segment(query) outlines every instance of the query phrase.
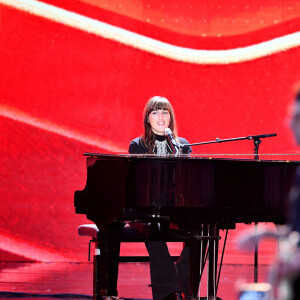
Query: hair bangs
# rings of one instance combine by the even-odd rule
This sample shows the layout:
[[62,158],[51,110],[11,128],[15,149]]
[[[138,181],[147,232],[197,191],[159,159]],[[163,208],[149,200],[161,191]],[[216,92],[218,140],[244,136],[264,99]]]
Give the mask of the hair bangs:
[[158,97],[154,97],[151,104],[150,110],[149,112],[156,110],[166,110],[170,111],[170,104],[168,100],[162,97],[156,96]]

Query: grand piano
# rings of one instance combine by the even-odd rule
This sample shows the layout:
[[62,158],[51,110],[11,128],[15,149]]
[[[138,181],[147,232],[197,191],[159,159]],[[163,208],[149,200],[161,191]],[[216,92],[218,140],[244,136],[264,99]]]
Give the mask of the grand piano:
[[[207,246],[210,243],[214,245],[214,249],[208,250],[212,263],[217,261],[218,242],[220,229],[234,228],[236,223],[271,222],[282,224],[286,222],[287,207],[288,203],[286,199],[294,179],[296,169],[300,162],[283,160],[234,159],[203,157],[195,155],[170,155],[166,156],[140,155],[109,155],[93,153],[86,153],[87,179],[84,190],[75,192],[75,205],[76,213],[85,215],[98,226],[100,231],[101,265],[100,283],[98,300],[106,293],[109,282],[107,259],[107,227],[114,222],[174,222],[186,228],[188,232],[194,233],[187,237],[203,243]],[[195,275],[199,269],[196,265],[204,261],[192,257],[191,280],[191,296],[196,297],[198,284],[202,274]],[[207,293],[210,299],[217,299],[217,288],[216,263],[210,265],[211,272],[210,281]],[[204,227],[209,230],[203,235],[199,233]]]

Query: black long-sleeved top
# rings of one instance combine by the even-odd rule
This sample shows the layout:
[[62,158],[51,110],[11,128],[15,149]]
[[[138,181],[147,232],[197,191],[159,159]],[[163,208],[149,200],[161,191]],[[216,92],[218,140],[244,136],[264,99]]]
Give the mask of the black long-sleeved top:
[[[145,154],[149,153],[149,150],[144,144],[141,137],[138,137],[133,140],[130,143],[128,152],[131,154]],[[183,154],[188,154],[192,152],[192,150],[190,146],[186,146],[186,147],[181,148]],[[179,143],[183,145],[185,144],[189,144],[187,140],[185,138],[179,137],[178,138]],[[157,140],[161,142],[165,140],[166,138],[165,136],[155,135]],[[172,153],[169,149],[168,153]]]

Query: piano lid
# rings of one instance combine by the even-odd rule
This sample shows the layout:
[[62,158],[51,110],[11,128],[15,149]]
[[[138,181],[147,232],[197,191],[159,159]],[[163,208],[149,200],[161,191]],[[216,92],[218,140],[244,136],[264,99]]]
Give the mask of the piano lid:
[[255,154],[251,153],[245,153],[247,154],[239,153],[203,153],[181,154],[169,154],[161,156],[154,154],[130,154],[126,153],[112,154],[85,152],[83,155],[85,156],[99,158],[111,158],[115,157],[122,158],[120,157],[129,158],[150,158],[157,159],[161,158],[166,159],[196,159],[194,158],[200,159],[233,160],[259,161],[271,161],[282,162],[286,163],[291,161],[296,162],[300,162],[300,153],[269,153],[259,154],[259,159],[255,159]]

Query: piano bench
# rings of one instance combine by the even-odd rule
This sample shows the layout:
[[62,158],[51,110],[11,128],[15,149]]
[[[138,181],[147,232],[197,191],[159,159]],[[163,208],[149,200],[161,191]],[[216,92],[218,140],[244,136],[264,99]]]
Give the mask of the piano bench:
[[[96,255],[98,250],[97,244],[99,241],[99,232],[98,228],[96,224],[83,224],[78,227],[78,236],[87,236],[92,238],[89,242],[88,259],[90,262],[90,246],[93,241],[96,245]],[[131,226],[128,224],[125,225],[123,229],[122,234],[121,242],[144,242],[145,240],[143,235],[140,231],[135,228],[136,223]],[[187,239],[187,235],[181,232],[176,229],[170,229],[170,235],[166,238],[166,242],[180,242],[184,243]],[[148,257],[126,257],[123,261],[132,261],[137,261],[141,258],[141,261],[149,261]],[[178,259],[175,256],[174,259]],[[122,261],[122,259],[119,260]]]
[[98,239],[98,237],[99,231],[97,226],[95,225],[97,224],[83,224],[85,225],[80,225],[78,228],[78,232],[79,236],[88,236],[93,238],[94,239]]
[[[144,238],[142,234],[139,231],[132,227],[128,224],[126,224],[123,229],[121,241],[124,242],[144,242]],[[78,227],[78,232],[79,236],[88,236],[92,238],[92,241],[96,242],[99,238],[99,232],[98,228],[96,224],[83,224]]]
[[[90,250],[91,244],[93,241],[96,245],[96,254],[98,254],[97,251],[99,250],[97,246],[97,244],[99,241],[99,232],[98,228],[96,224],[83,224],[78,227],[78,235],[81,236],[87,236],[92,238],[89,242],[88,259],[90,262]],[[144,239],[143,234],[138,231],[130,226],[130,225],[126,224],[123,229],[122,231],[122,235],[121,242],[144,242]]]

